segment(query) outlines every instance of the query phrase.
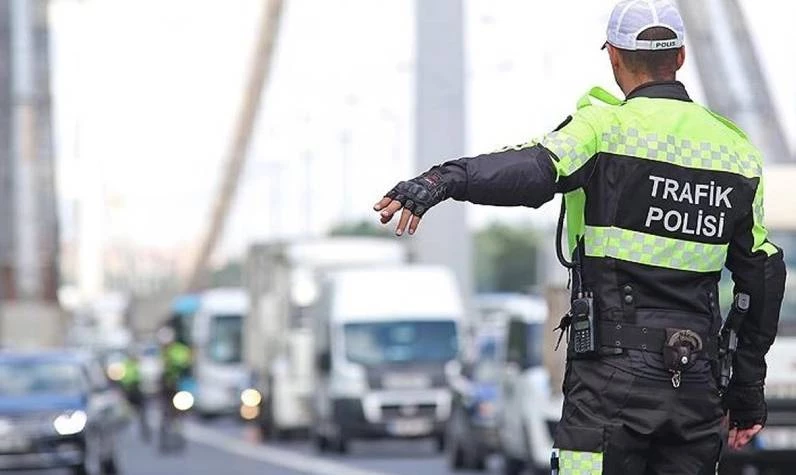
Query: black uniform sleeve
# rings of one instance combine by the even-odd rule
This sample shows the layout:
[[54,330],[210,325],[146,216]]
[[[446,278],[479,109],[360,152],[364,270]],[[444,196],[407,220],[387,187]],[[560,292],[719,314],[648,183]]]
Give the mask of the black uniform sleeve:
[[467,201],[477,204],[501,206],[517,206],[538,207],[552,199],[557,190],[556,173],[550,152],[538,144],[525,148],[519,147],[482,155],[449,161],[439,166],[441,172],[447,185],[448,197],[461,201]]
[[764,358],[776,336],[785,282],[786,273],[782,251],[769,241],[766,229],[763,225],[763,212],[762,183],[758,182],[755,198],[747,214],[737,227],[728,249],[727,268],[731,271],[735,287],[735,293],[744,292],[750,296],[750,306],[738,333],[739,341],[733,364],[733,384],[741,386],[763,385],[766,374],[766,363]]
[[599,142],[594,128],[595,112],[586,108],[569,117],[551,133],[544,136],[539,143],[507,148],[493,153],[450,161],[437,167],[447,184],[447,197],[483,205],[538,207],[551,200],[555,193],[567,193],[584,186],[594,171]]

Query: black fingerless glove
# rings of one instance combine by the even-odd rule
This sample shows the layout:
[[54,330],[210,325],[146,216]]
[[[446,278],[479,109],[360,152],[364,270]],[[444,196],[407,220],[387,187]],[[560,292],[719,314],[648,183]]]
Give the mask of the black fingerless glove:
[[401,203],[403,207],[411,212],[416,216],[421,217],[432,207],[448,198],[447,193],[447,186],[440,171],[436,167],[423,174],[411,180],[398,183],[393,189],[388,192],[385,196]]
[[762,384],[745,386],[737,385],[731,383],[723,397],[723,404],[725,411],[729,411],[730,423],[731,428],[745,429],[750,428],[757,424],[765,425],[767,417],[767,408],[764,396],[764,389]]

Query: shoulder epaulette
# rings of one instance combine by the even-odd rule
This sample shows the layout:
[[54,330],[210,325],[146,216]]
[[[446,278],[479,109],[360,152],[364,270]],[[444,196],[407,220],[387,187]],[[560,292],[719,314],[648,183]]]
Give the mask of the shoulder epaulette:
[[592,100],[593,98],[607,105],[616,106],[620,105],[623,101],[610,93],[601,87],[594,87],[577,102],[577,109],[579,110],[585,107],[593,105]]

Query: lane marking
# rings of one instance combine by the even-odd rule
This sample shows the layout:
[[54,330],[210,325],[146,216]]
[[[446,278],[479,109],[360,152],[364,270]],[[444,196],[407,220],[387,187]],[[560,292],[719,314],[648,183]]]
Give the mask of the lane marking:
[[389,475],[385,473],[360,469],[316,456],[268,446],[254,444],[186,420],[183,427],[183,433],[186,438],[194,442],[206,445],[237,455],[311,475]]

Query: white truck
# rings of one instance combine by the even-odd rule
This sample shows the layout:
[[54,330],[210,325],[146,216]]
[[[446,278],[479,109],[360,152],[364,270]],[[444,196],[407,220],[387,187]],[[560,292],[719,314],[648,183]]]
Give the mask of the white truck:
[[766,427],[744,451],[726,453],[720,473],[724,475],[740,473],[746,463],[761,467],[786,468],[782,473],[790,473],[796,460],[796,197],[793,192],[796,181],[796,165],[772,165],[766,167],[765,180],[765,220],[771,241],[783,249],[788,275],[777,337],[766,358],[768,366],[766,385],[766,397],[769,413]]
[[351,439],[434,437],[441,451],[445,425],[451,413],[451,394],[447,386],[449,367],[457,356],[459,347],[459,327],[464,318],[464,307],[455,278],[448,269],[431,266],[406,265],[371,269],[350,269],[329,274],[313,312],[316,331],[315,353],[317,384],[314,392],[312,440],[318,450],[345,453]]
[[194,361],[193,366],[193,374],[196,382],[195,409],[200,416],[232,415],[239,410],[242,391],[248,387],[248,374],[242,360],[242,340],[243,320],[249,309],[249,298],[242,288],[215,288],[203,292],[200,296],[198,309],[194,315],[192,325]]
[[264,437],[281,438],[297,432],[307,432],[312,422],[310,402],[314,381],[312,325],[309,318],[308,307],[313,304],[318,294],[318,279],[324,272],[342,267],[404,262],[408,256],[404,246],[393,239],[360,237],[336,237],[292,242],[277,242],[252,245],[248,253],[244,273],[245,284],[251,300],[251,308],[244,323],[244,360],[251,373],[253,387],[261,396],[254,416]]

